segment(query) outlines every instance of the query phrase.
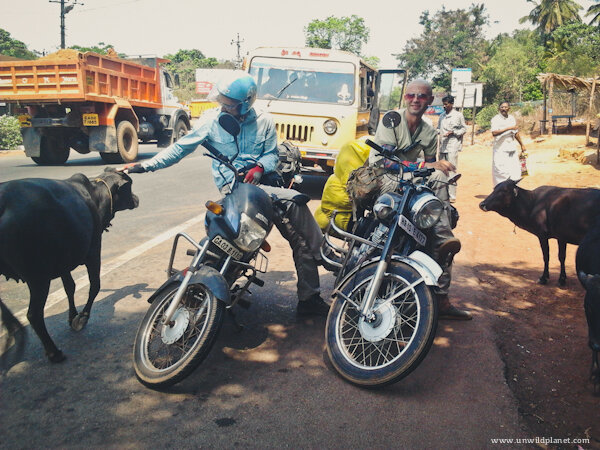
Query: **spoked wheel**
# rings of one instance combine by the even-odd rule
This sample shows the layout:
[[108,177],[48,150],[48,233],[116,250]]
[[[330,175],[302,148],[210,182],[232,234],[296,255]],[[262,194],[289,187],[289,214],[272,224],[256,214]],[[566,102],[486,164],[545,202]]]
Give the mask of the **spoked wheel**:
[[389,267],[381,284],[374,307],[374,318],[368,320],[360,315],[360,306],[365,298],[367,289],[376,269],[376,264],[372,264],[359,271],[341,286],[340,290],[344,295],[337,296],[329,312],[326,327],[326,344],[329,357],[334,367],[342,377],[354,384],[366,387],[376,387],[394,383],[407,375],[416,368],[426,355],[433,341],[437,324],[437,306],[429,289],[419,274],[411,267],[405,264],[396,262]]
[[163,325],[162,319],[178,288],[178,284],[155,299],[141,323],[135,339],[133,360],[136,375],[143,384],[155,389],[168,387],[179,382],[189,375],[203,360],[208,354],[216,338],[223,319],[224,304],[215,297],[211,292],[201,285],[191,285],[184,294],[179,306],[174,315],[170,324]]

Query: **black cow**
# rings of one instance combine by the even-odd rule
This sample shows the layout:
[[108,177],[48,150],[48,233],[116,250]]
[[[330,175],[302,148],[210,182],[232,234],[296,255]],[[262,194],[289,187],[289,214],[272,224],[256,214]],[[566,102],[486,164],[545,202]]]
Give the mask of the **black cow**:
[[597,221],[588,232],[581,242],[576,254],[576,268],[578,277],[581,283],[586,290],[586,294],[584,300],[584,306],[588,327],[588,343],[592,351],[592,357],[591,378],[594,383],[594,389],[596,394],[600,394],[600,369],[598,357],[600,350],[600,221]]
[[[27,318],[44,346],[46,354],[51,362],[61,362],[65,357],[49,336],[44,321],[44,308],[52,279],[61,277],[69,302],[69,323],[74,330],[81,331],[88,321],[92,304],[100,289],[101,243],[102,232],[107,228],[117,211],[136,208],[139,202],[131,190],[132,180],[128,175],[107,168],[102,174],[91,180],[81,174],[76,174],[66,180],[55,180],[32,178],[11,181],[0,184],[0,275],[27,283],[30,293],[30,299]],[[75,284],[70,272],[82,263],[86,265],[90,282],[88,301],[79,315],[74,304]],[[1,310],[5,316],[8,311],[4,306]]]
[[542,249],[544,264],[544,270],[538,282],[545,285],[549,277],[549,251],[548,240],[554,238],[558,240],[558,253],[561,269],[559,279],[559,285],[565,285],[566,281],[565,260],[567,243],[574,244],[579,244],[590,227],[600,213],[600,190],[590,188],[586,189],[564,188],[549,186],[542,186],[530,191],[516,186],[519,181],[514,181],[509,179],[498,184],[490,195],[479,204],[480,208],[484,211],[495,211],[511,220],[515,225],[537,236]]

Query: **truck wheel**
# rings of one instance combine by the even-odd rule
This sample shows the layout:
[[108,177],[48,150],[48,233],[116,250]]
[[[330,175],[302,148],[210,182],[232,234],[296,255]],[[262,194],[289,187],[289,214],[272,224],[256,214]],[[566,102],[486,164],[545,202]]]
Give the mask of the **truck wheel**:
[[174,135],[174,142],[178,141],[181,138],[187,134],[189,130],[187,125],[186,124],[183,120],[179,120],[176,124],[174,130],[173,137]]
[[138,154],[138,137],[136,129],[131,122],[124,120],[118,123],[116,132],[117,136],[117,146],[119,154],[124,162],[128,163],[136,161]]
[[62,137],[49,135],[50,136],[42,136],[40,144],[40,157],[32,157],[32,160],[39,165],[62,165],[68,160],[70,149],[66,144]]

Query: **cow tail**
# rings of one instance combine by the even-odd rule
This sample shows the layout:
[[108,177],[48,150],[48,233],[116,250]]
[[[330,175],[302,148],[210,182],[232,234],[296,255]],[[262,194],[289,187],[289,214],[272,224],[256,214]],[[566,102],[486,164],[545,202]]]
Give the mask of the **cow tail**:
[[[24,327],[10,311],[0,299],[0,308],[2,323],[3,327],[7,329],[7,334],[2,339],[2,335],[0,333],[0,342],[5,341],[0,349],[0,372],[7,370],[13,365],[9,363],[9,357],[15,363],[19,361],[23,354],[26,342],[26,331]],[[14,348],[8,350],[14,343]]]

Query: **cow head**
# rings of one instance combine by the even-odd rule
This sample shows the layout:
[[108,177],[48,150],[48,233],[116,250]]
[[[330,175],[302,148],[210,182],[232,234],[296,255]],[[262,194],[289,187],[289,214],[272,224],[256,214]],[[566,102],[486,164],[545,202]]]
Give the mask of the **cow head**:
[[108,187],[112,196],[112,215],[118,211],[137,208],[139,204],[139,200],[137,196],[133,194],[131,189],[132,185],[132,180],[128,175],[123,172],[119,172],[112,168],[107,167],[102,174],[95,178],[102,180]]
[[492,193],[487,196],[479,205],[480,209],[484,211],[495,211],[501,214],[505,211],[509,210],[513,204],[514,200],[518,195],[519,188],[518,190],[517,184],[520,180],[515,181],[510,179],[508,179],[496,185]]

